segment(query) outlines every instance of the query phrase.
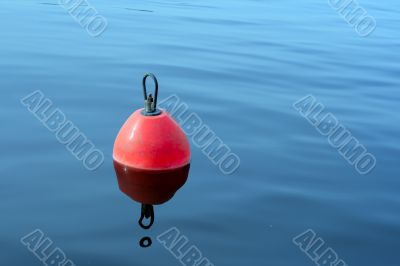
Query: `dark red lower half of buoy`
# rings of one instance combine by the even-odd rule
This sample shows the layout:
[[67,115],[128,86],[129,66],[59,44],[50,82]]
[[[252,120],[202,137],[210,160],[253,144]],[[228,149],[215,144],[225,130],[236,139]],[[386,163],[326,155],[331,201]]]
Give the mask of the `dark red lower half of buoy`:
[[156,205],[164,203],[172,198],[179,188],[185,184],[189,172],[190,164],[185,165],[185,166],[173,169],[161,170],[147,170],[134,168],[120,163],[114,160],[114,167],[118,178],[118,182],[120,190],[139,203],[146,204]]

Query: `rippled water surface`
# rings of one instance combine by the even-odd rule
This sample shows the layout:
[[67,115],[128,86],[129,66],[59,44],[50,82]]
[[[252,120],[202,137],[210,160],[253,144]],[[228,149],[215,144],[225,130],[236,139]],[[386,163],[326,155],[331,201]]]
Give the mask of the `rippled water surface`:
[[[399,169],[400,147],[400,52],[400,5],[398,1],[359,0],[360,5],[377,20],[377,28],[370,36],[362,38],[325,0],[277,1],[125,1],[89,1],[108,22],[108,29],[100,36],[94,39],[55,1],[1,0],[0,5],[0,62],[1,174],[0,265],[42,265],[40,261],[20,242],[20,238],[38,227],[77,265],[181,265],[179,261],[157,241],[156,236],[174,226],[215,265],[269,265],[306,266],[315,264],[291,240],[310,227],[349,265],[397,266],[400,243],[400,180]],[[142,107],[141,76],[148,71],[155,73],[160,81],[160,99],[176,94],[241,158],[240,168],[232,175],[223,175],[192,142],[191,173],[188,181],[169,203],[156,207],[156,223],[150,231],[144,231],[136,225],[141,207],[119,191],[112,163],[112,146],[120,126],[134,110]],[[105,155],[105,163],[95,171],[88,171],[20,102],[21,98],[39,88]],[[376,167],[369,175],[361,175],[292,106],[293,102],[311,93],[377,158]],[[153,238],[152,248],[141,249],[137,241],[147,235]]]

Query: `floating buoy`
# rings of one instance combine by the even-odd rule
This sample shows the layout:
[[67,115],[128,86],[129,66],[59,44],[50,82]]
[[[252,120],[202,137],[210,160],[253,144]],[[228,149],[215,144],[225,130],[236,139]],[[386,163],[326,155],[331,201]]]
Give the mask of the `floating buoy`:
[[[154,221],[154,214],[153,205],[158,205],[166,202],[172,198],[179,188],[184,185],[188,177],[190,162],[190,148],[188,140],[182,129],[166,111],[157,108],[158,84],[156,77],[152,74],[146,74],[143,78],[143,88],[145,107],[136,111],[129,117],[120,130],[116,138],[114,145],[113,154],[114,166],[118,180],[120,190],[134,200],[142,204],[141,217],[139,221],[140,226],[146,229],[150,228]],[[147,95],[146,85],[146,81],[148,77],[152,78],[155,84],[155,93],[153,98],[152,94]],[[143,218],[150,219],[149,225],[143,225]]]

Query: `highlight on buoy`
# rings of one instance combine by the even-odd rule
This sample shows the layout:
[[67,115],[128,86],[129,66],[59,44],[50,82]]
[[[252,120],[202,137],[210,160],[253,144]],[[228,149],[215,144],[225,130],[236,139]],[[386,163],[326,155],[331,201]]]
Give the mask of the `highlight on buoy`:
[[[184,185],[188,177],[190,165],[190,147],[189,142],[184,132],[169,114],[164,110],[157,108],[158,86],[158,82],[156,78],[153,74],[149,73],[144,75],[142,83],[144,98],[144,108],[137,110],[129,117],[120,130],[117,136],[114,144],[113,155],[114,166],[116,173],[120,190],[135,201],[142,204],[141,213],[139,224],[143,229],[149,229],[152,225],[154,221],[154,209],[153,205],[163,204],[172,198],[177,191]],[[146,82],[148,77],[153,79],[155,86],[154,98],[152,94],[147,95]],[[143,221],[145,219],[150,219],[146,226]]]

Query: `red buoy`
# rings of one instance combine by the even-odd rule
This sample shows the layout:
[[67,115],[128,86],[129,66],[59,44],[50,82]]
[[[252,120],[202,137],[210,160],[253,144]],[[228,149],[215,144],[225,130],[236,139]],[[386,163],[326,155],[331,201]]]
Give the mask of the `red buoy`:
[[[128,119],[119,131],[114,144],[113,154],[114,166],[118,179],[118,183],[121,191],[137,202],[142,203],[142,220],[144,215],[147,218],[153,215],[153,210],[152,205],[161,204],[171,199],[179,188],[183,186],[187,179],[190,165],[190,148],[188,140],[184,132],[180,127],[166,111],[157,109],[158,84],[157,80],[153,74],[146,74],[143,79],[143,85],[145,104],[145,108],[135,111]],[[147,77],[151,77],[154,81],[155,85],[155,95],[153,99],[151,94],[147,97],[146,86],[146,81]]]

